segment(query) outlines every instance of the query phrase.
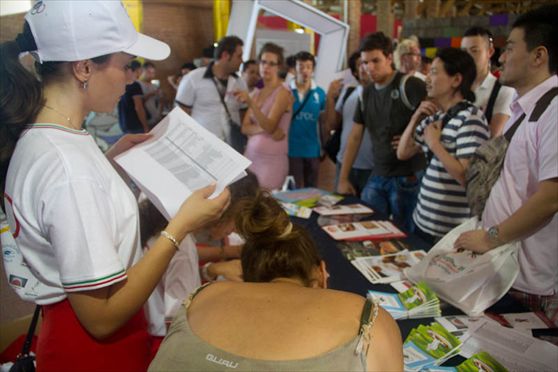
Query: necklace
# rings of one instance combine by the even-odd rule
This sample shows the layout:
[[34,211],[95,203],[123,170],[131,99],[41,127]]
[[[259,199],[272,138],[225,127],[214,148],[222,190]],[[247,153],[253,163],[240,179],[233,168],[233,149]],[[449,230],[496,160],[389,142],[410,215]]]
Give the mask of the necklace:
[[62,117],[66,119],[70,128],[73,128],[72,124],[71,119],[70,117],[65,115],[59,111],[52,107],[48,105],[44,104],[43,103],[43,107],[44,107],[53,111]]

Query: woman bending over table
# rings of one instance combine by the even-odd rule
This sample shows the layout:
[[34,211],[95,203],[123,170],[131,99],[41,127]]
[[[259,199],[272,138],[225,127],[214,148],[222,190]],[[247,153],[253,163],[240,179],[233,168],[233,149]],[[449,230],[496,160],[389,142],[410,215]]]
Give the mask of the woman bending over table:
[[150,366],[150,371],[195,370],[217,371],[228,367],[237,370],[270,370],[279,371],[308,370],[363,371],[368,370],[391,371],[403,369],[402,344],[399,330],[393,319],[377,305],[355,294],[326,289],[327,273],[316,247],[308,233],[298,226],[294,226],[278,203],[265,192],[254,198],[246,198],[241,201],[236,220],[237,231],[246,241],[241,257],[245,283],[215,282],[199,289],[185,303],[172,324],[159,352]]

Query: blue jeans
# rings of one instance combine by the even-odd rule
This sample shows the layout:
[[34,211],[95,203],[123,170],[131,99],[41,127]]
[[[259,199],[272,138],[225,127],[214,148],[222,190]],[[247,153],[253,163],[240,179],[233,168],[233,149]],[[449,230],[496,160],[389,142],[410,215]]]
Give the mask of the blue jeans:
[[377,176],[371,176],[368,180],[361,194],[361,199],[369,204],[373,209],[379,213],[383,213],[387,217],[391,216],[397,226],[402,228],[408,232],[414,231],[414,224],[412,219],[412,215],[416,205],[420,182],[418,177],[414,176],[395,176],[391,177]]

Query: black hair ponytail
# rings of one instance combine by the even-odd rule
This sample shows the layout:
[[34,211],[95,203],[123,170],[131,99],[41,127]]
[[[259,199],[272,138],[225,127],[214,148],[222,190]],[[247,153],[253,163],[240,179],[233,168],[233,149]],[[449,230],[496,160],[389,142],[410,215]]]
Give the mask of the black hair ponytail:
[[471,102],[475,102],[475,94],[471,89],[476,77],[476,66],[472,57],[466,52],[457,48],[445,48],[438,51],[436,57],[438,58],[443,62],[446,73],[450,76],[454,76],[459,73],[462,77],[462,81],[458,89],[463,98]]
[[36,50],[36,46],[31,32],[27,23],[25,23],[23,32],[14,40],[0,44],[0,176],[1,182],[0,186],[3,194],[9,162],[13,153],[17,140],[27,124],[32,123],[35,119],[43,102],[43,94],[41,82],[19,62],[19,54],[26,51]]

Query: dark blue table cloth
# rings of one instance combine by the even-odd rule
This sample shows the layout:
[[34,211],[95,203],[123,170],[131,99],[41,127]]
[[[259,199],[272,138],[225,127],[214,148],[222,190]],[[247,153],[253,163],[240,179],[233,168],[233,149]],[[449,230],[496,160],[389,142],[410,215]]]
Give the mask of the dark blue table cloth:
[[[330,237],[318,224],[318,216],[314,211],[309,219],[292,218],[293,223],[303,226],[313,236],[322,257],[326,264],[330,277],[328,283],[329,288],[346,291],[366,296],[368,290],[372,290],[396,293],[395,289],[388,284],[372,284],[346,259],[337,247],[337,242]],[[528,311],[520,304],[507,295],[487,310],[496,313],[515,313]],[[435,318],[424,318],[422,319],[405,319],[397,321],[404,341],[412,329],[417,327],[421,324],[430,324]],[[430,246],[416,235],[406,232],[408,236],[401,241],[409,245],[411,250],[430,249]],[[442,316],[455,315],[464,315],[460,310],[446,303],[441,302]],[[355,197],[347,197],[339,204],[364,203]],[[465,359],[458,356],[449,360],[443,365],[457,365]],[[386,220],[385,216],[375,213],[366,219]]]

